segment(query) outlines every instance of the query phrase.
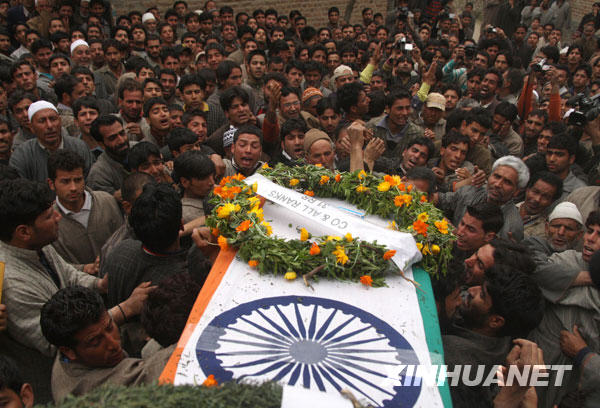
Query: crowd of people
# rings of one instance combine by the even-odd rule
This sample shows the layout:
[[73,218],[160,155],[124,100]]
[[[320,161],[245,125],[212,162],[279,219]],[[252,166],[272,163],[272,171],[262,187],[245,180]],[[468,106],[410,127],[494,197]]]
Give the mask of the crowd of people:
[[447,366],[571,365],[555,386],[557,371],[548,371],[549,387],[451,386],[454,407],[487,406],[593,407],[600,403],[600,102],[599,2],[576,24],[571,23],[569,0],[495,0],[485,2],[482,25],[472,3],[459,10],[446,0],[400,0],[392,11],[364,9],[359,23],[344,22],[338,8],[324,5],[328,23],[318,28],[298,9],[286,14],[273,9],[237,10],[208,1],[197,10],[180,0],[164,11],[155,7],[118,16],[108,0],[0,0],[0,261],[5,264],[0,310],[0,399],[25,407],[86,393],[104,383],[135,385],[156,381],[185,326],[190,311],[215,258],[218,248],[205,223],[214,184],[238,172],[250,177],[262,164],[295,166],[315,163],[336,171],[365,171],[399,176],[425,193],[454,226],[453,260],[446,274],[433,281]]

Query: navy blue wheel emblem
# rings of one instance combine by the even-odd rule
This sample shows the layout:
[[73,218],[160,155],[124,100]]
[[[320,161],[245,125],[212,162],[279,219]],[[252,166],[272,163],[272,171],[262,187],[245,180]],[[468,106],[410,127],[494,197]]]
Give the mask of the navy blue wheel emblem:
[[242,304],[215,317],[200,335],[196,348],[197,358],[205,375],[213,374],[219,382],[248,379],[258,381],[272,380],[325,392],[334,392],[347,388],[359,399],[378,407],[411,407],[417,401],[422,385],[402,386],[398,380],[404,380],[397,367],[401,365],[419,365],[418,358],[408,341],[387,323],[369,313],[348,304],[327,299],[312,297],[284,296],[261,299]]

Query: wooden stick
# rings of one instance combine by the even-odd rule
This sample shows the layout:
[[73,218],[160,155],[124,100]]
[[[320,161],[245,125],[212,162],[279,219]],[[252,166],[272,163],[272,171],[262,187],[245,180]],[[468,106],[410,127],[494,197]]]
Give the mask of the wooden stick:
[[303,275],[303,279],[305,283],[305,285],[309,287],[314,290],[314,288],[310,284],[308,281],[308,279],[312,278],[314,275],[318,273],[325,268],[326,265],[320,265],[308,273]]

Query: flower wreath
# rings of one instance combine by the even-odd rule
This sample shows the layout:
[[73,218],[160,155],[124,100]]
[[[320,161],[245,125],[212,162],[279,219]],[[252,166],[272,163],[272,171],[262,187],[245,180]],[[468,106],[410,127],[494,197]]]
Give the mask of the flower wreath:
[[[314,237],[304,228],[299,229],[300,239],[286,240],[272,236],[271,225],[264,220],[262,205],[265,201],[256,194],[257,184],[250,186],[243,181],[245,176],[237,175],[223,178],[214,189],[211,201],[215,206],[206,221],[222,250],[232,246],[238,247],[238,256],[261,273],[271,273],[292,280],[301,273],[307,285],[309,278],[327,277],[333,279],[356,281],[368,286],[385,286],[385,276],[391,273],[402,274],[401,270],[390,260],[396,253],[392,250],[388,250],[385,246],[356,239],[349,233],[344,236],[328,236]],[[362,171],[348,172],[335,172],[319,166],[308,165],[296,167],[288,167],[279,163],[274,169],[265,164],[258,172],[275,183],[310,196],[339,198],[355,205],[367,213],[391,219],[389,228],[412,234],[424,259],[419,263],[430,275],[445,274],[450,259],[453,239],[452,228],[439,209],[427,201],[426,195],[403,183],[399,176],[384,175],[383,179]]]

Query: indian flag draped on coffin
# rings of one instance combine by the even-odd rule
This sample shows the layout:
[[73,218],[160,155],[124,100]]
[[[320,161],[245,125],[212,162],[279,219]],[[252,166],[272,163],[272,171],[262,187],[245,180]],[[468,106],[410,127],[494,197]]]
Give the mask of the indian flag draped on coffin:
[[[178,346],[160,380],[181,384],[202,384],[210,374],[218,381],[241,380],[257,381],[274,380],[284,384],[283,407],[307,406],[318,407],[352,407],[350,401],[341,397],[340,390],[347,390],[363,404],[381,407],[443,407],[439,389],[406,377],[402,366],[441,364],[440,355],[429,351],[417,290],[422,291],[401,276],[386,276],[386,287],[370,287],[356,283],[321,278],[309,287],[300,279],[290,281],[274,275],[261,274],[236,257],[233,248],[220,253],[198,298]],[[313,236],[326,235],[343,236],[348,233],[364,241],[382,244],[396,251],[393,260],[409,279],[414,278],[410,265],[422,258],[411,235],[387,229],[387,221],[373,217],[366,217],[346,203],[335,199],[319,200],[277,185],[258,174],[244,180],[250,185],[257,182],[257,193],[267,199],[264,208],[264,218],[271,223],[275,236],[297,240],[299,228],[306,228]],[[439,338],[439,331],[427,335]]]

